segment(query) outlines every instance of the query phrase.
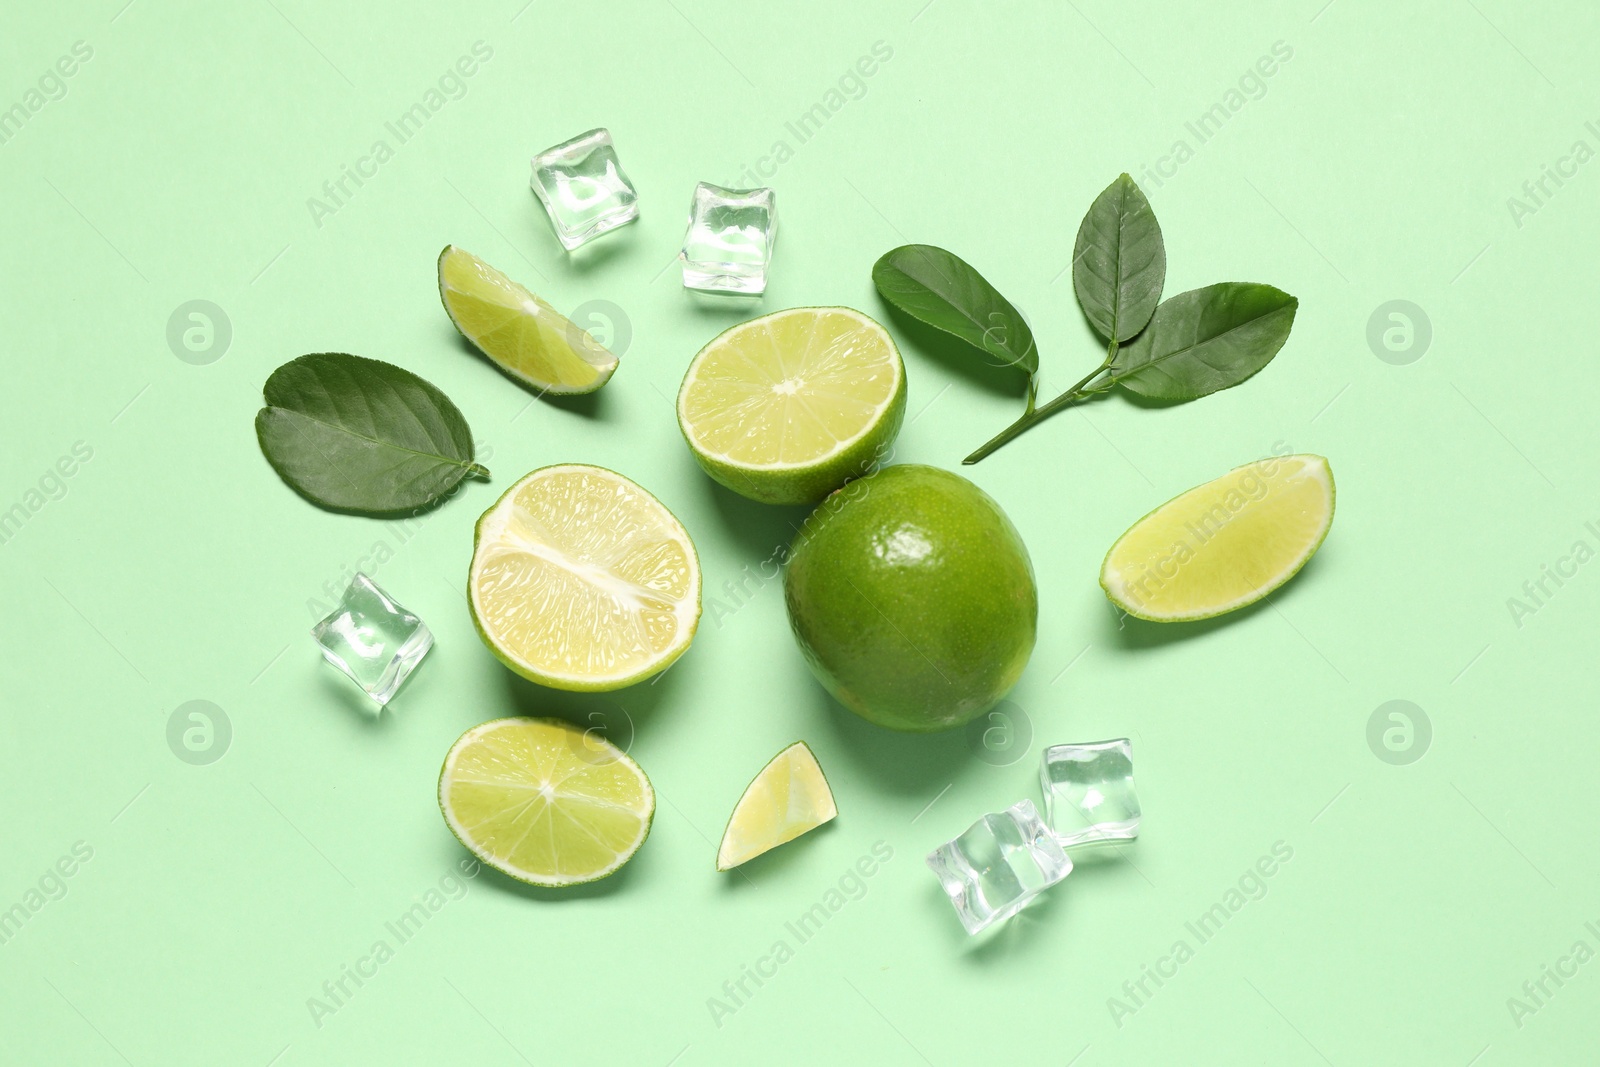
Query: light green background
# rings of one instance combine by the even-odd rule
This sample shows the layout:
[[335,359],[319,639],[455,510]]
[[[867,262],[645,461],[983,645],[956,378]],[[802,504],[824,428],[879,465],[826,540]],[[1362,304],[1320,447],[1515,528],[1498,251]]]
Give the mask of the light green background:
[[[1598,548],[1593,284],[1600,164],[1573,165],[1517,220],[1506,201],[1582,141],[1600,150],[1590,4],[1301,2],[986,4],[965,0],[728,5],[685,0],[580,5],[518,0],[352,5],[104,0],[10,9],[0,41],[0,108],[19,101],[80,40],[93,54],[0,150],[5,387],[0,392],[0,508],[43,503],[1,547],[0,909],[22,902],[76,842],[93,854],[0,950],[0,1059],[27,1064],[678,1063],[1576,1063],[1593,1059],[1600,964],[1588,962],[1516,1018],[1507,1002],[1582,941],[1598,951],[1593,647],[1600,566],[1586,564],[1519,621],[1507,603],[1582,540]],[[1116,397],[1059,416],[967,473],[1004,505],[1030,546],[1042,595],[1038,648],[1012,698],[1032,738],[997,756],[967,735],[897,737],[852,719],[814,684],[790,642],[777,583],[753,581],[801,513],[749,504],[704,479],[681,444],[669,399],[698,346],[751,311],[688,297],[672,263],[694,181],[732,179],[783,140],[791,152],[774,175],[784,226],[764,309],[843,302],[884,317],[868,269],[889,246],[923,240],[957,250],[1031,316],[1050,389],[1071,383],[1098,358],[1066,271],[1081,211],[1118,171],[1153,169],[1181,138],[1194,154],[1148,191],[1167,232],[1169,293],[1223,279],[1271,281],[1302,299],[1292,339],[1248,385],[1184,407],[1150,411]],[[475,517],[520,473],[568,459],[615,467],[663,498],[693,533],[704,565],[708,611],[693,649],[657,684],[592,698],[546,692],[511,678],[474,636],[461,595]],[[463,857],[435,809],[436,770],[451,740],[475,722],[520,711],[616,724],[659,791],[653,835],[625,872],[587,891],[534,893],[484,873],[319,1026],[307,1006]],[[261,459],[250,424],[267,374],[298,353],[342,349],[403,364],[443,387],[467,415],[494,471],[398,538],[389,525],[317,511],[289,492]],[[1329,455],[1340,485],[1338,518],[1320,556],[1269,606],[1188,630],[1119,623],[1094,582],[1105,546],[1155,503],[1279,446]],[[980,814],[1033,795],[1040,745],[1131,735],[1147,821],[1135,847],[1082,869],[998,937],[967,940],[921,858]],[[616,377],[592,404],[538,401],[460,345],[436,299],[433,258],[450,241],[482,254],[565,310],[610,301],[632,333]],[[381,539],[395,549],[374,576],[433,626],[439,644],[390,712],[375,718],[307,638],[316,604]],[[951,467],[1019,409],[1014,380],[888,320],[905,347],[911,394],[897,459]],[[837,791],[839,821],[732,876],[713,871],[714,840],[750,774],[795,737],[812,744]],[[568,258],[526,186],[533,151],[606,124],[643,199],[640,223]],[[224,708],[234,733],[223,759],[193,767],[168,749],[168,717],[197,698]],[[191,366],[167,346],[167,318],[192,298],[223,307],[233,340],[218,362]],[[1396,767],[1368,748],[1368,717],[1394,699],[1415,701],[1433,724],[1424,758]],[[1368,318],[1396,298],[1421,306],[1434,334],[1421,360],[1393,366],[1368,347]],[[480,40],[493,55],[407,144],[384,130]],[[808,943],[785,930],[881,840],[893,855]],[[1293,857],[1204,945],[1187,928],[1280,841]],[[1278,43],[1293,53],[1204,145],[1188,129]],[[319,227],[306,203],[382,137],[395,155]],[[720,1021],[707,1004],[783,939],[794,955]],[[1194,954],[1128,1015],[1108,1003],[1182,938]],[[840,105],[804,144],[786,126],[818,101]],[[840,79],[881,40],[893,56],[860,85]],[[80,441],[93,455],[59,484],[44,476]]]

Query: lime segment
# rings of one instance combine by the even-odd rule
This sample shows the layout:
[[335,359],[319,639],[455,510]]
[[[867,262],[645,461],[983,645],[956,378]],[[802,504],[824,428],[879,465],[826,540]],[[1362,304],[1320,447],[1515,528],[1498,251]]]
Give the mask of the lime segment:
[[615,371],[618,359],[586,332],[528,290],[472,254],[452,245],[442,250],[438,262],[439,289],[445,309],[459,332],[509,374],[543,392],[570,394],[594,392],[606,383]]
[[1188,621],[1212,617],[1254,603],[1291,579],[1318,549],[1330,528],[1335,506],[1335,486],[1328,461],[1320,455],[1304,454],[1268,458],[1239,468],[1176,497],[1141,519],[1112,546],[1102,566],[1101,585],[1110,599],[1129,614],[1153,621]]
[[652,785],[637,764],[612,744],[561,720],[509,717],[485,723],[462,734],[446,756],[439,781],[439,803],[449,829],[480,860],[518,880],[541,886],[564,886],[593,881],[615,872],[638,850],[650,831],[655,801]]
[[746,789],[731,816],[718,852],[717,869],[726,871],[793,839],[835,818],[837,809],[826,779],[814,755],[804,742],[797,742],[782,751],[769,762]]

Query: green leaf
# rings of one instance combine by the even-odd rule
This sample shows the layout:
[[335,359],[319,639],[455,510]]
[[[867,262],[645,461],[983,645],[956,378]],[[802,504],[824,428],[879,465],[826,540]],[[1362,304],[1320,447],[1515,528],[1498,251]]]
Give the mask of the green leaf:
[[1298,305],[1298,299],[1267,284],[1221,283],[1174,296],[1158,306],[1147,328],[1130,345],[1119,350],[1111,367],[1112,381],[1148,398],[1172,401],[1192,400],[1240,384],[1267,364],[1287,340]]
[[1126,172],[1098,195],[1081,222],[1074,249],[1073,278],[1077,297],[1092,325],[1109,341],[1123,342],[1137,335],[1150,320],[1158,304],[1165,279],[1166,260],[1161,230],[1147,198]]
[[384,362],[341,353],[305,354],[275,370],[264,385],[265,406],[256,414],[256,432],[264,455],[285,482],[308,500],[328,509],[371,515],[409,514],[436,502],[468,475],[488,478],[488,471],[473,461],[472,433],[459,409],[436,387],[411,372]]
[[1032,331],[1023,316],[971,266],[948,251],[930,245],[906,245],[891,250],[879,259],[872,270],[873,282],[884,299],[916,319],[963,340],[1007,364],[1016,366],[1031,376],[1039,369]]

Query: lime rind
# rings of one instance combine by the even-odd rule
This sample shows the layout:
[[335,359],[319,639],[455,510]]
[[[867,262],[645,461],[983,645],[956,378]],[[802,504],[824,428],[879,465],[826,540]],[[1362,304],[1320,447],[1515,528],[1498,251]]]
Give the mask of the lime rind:
[[1283,561],[1268,580],[1227,599],[1187,611],[1157,612],[1148,609],[1130,594],[1131,581],[1123,575],[1115,559],[1120,548],[1146,524],[1187,499],[1198,499],[1208,490],[1225,483],[1234,476],[1272,460],[1261,460],[1242,465],[1210,481],[1186,491],[1153,509],[1129,527],[1108,550],[1101,567],[1100,586],[1110,601],[1129,615],[1150,622],[1182,622],[1201,621],[1244,608],[1265,598],[1291,580],[1319,550],[1331,528],[1336,506],[1336,485],[1327,457],[1307,453],[1276,457],[1278,462],[1299,461],[1299,473],[1307,473],[1326,490],[1326,507],[1318,526],[1297,551]]

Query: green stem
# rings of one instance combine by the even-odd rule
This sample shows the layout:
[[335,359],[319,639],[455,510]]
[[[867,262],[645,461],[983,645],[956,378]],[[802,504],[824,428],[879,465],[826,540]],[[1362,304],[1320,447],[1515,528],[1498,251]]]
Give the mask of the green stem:
[[1037,386],[1036,380],[1030,380],[1027,406],[1023,415],[964,459],[963,464],[968,465],[977,463],[1055,412],[1090,396],[1105,392],[1115,381],[1114,377],[1091,387],[1090,383],[1107,371],[1114,361],[1118,347],[1117,341],[1111,341],[1104,363],[1066,391],[1042,405],[1035,406]]

